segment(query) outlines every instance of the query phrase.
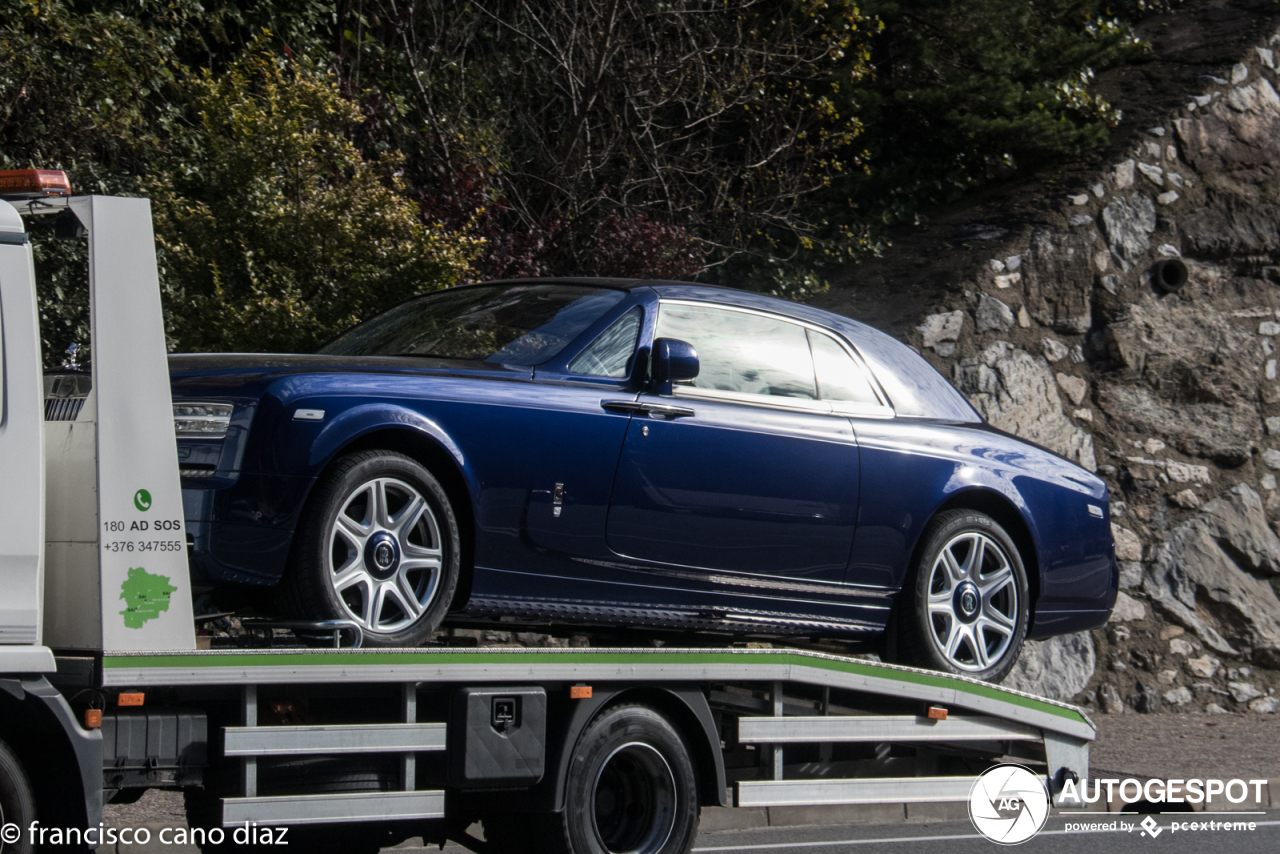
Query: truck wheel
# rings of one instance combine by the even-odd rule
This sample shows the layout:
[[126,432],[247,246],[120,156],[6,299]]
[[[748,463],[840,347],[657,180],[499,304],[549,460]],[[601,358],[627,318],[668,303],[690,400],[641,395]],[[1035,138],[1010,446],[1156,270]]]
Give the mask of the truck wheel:
[[288,609],[304,620],[346,619],[359,623],[368,646],[420,646],[438,629],[451,602],[459,577],[461,548],[458,522],[445,490],[429,471],[410,457],[390,451],[365,451],[341,457],[316,487],[295,537],[295,546],[282,591]]
[[621,851],[637,854],[682,854],[690,850],[697,834],[699,811],[696,780],[688,748],[675,728],[656,709],[629,703],[612,708],[593,721],[580,736],[569,767],[566,783],[566,806],[560,823],[566,848],[574,854],[614,854]]
[[30,782],[19,760],[6,743],[0,740],[0,825],[16,825],[20,832],[18,841],[0,843],[0,848],[7,854],[29,854],[34,847],[27,831],[36,816],[35,798]]
[[1029,608],[1025,570],[1017,548],[1003,528],[990,517],[977,511],[958,510],[942,513],[930,523],[922,536],[923,548],[905,588],[897,617],[899,658],[905,663],[997,682],[1006,676],[1016,660],[1025,637]]

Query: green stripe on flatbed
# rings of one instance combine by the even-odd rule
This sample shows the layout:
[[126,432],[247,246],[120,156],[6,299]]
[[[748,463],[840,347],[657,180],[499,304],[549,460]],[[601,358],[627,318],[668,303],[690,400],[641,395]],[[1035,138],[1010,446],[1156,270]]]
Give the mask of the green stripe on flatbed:
[[813,653],[783,650],[701,651],[607,651],[515,650],[498,649],[482,651],[428,650],[324,650],[259,652],[247,651],[206,651],[182,653],[105,654],[103,662],[106,669],[129,668],[276,667],[426,665],[430,666],[546,663],[625,666],[643,664],[683,665],[708,665],[753,663],[817,668],[872,678],[889,679],[937,688],[953,690],[1034,710],[1092,726],[1078,710],[970,679]]

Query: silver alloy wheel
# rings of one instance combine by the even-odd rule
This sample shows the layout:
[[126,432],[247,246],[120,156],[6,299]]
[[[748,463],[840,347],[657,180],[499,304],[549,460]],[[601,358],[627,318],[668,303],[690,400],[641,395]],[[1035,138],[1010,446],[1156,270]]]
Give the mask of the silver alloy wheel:
[[998,663],[1009,650],[1014,636],[1019,612],[1018,585],[1009,557],[1001,546],[987,535],[975,531],[954,536],[940,551],[931,570],[928,591],[928,616],[934,643],[952,665],[963,671],[978,672],[986,670]]
[[600,767],[593,787],[590,806],[593,825],[599,842],[611,854],[655,854],[665,846],[674,827],[677,802],[675,777],[665,757],[649,743],[637,741],[624,744],[615,749]]
[[383,477],[363,482],[346,497],[331,527],[328,540],[329,582],[348,615],[367,632],[391,633],[415,623],[429,607],[439,586],[444,558],[439,524],[428,502],[417,488],[395,477]]

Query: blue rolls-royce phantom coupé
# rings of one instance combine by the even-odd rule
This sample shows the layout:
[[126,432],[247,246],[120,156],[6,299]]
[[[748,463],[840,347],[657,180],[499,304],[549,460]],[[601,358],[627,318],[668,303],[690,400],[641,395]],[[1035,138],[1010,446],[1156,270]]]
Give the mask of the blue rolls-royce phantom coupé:
[[298,620],[355,620],[369,645],[408,646],[422,643],[447,619],[526,625],[638,627],[816,638],[890,636],[899,660],[995,680],[1007,674],[1023,641],[1098,626],[1108,618],[1118,584],[1105,484],[1057,455],[989,427],[958,392],[911,348],[858,322],[798,304],[729,289],[668,282],[569,279],[508,281],[442,290],[410,300],[353,328],[311,355],[176,355],[169,359],[192,567],[197,589],[278,588],[280,603]]

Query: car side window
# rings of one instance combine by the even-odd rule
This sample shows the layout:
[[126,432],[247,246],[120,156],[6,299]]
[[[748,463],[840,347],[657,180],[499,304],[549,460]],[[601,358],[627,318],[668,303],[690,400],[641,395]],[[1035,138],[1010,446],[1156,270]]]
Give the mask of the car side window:
[[825,401],[873,405],[879,405],[879,400],[865,373],[854,361],[847,351],[831,337],[813,330],[808,330],[809,341],[812,351],[816,372],[819,395]]
[[576,374],[614,378],[624,378],[628,375],[637,345],[642,323],[642,310],[636,306],[615,322],[602,333],[580,354],[569,364],[569,371]]
[[805,328],[797,324],[751,313],[718,308],[664,303],[660,309],[656,337],[678,339],[692,344],[698,353],[700,368],[698,377],[687,384],[697,389],[786,398],[817,399],[817,386]]

